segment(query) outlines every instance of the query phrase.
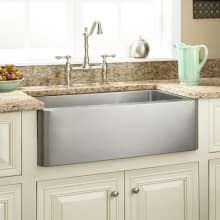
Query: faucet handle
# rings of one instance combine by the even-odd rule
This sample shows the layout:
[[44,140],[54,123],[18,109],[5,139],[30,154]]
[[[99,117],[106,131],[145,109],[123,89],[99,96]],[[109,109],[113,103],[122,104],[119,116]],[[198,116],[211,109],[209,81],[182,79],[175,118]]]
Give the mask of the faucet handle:
[[70,79],[71,69],[71,65],[70,61],[71,57],[70,55],[65,55],[67,56],[55,56],[55,59],[59,60],[64,59],[66,60],[65,69],[66,69],[67,81],[67,85],[69,88],[70,84]]
[[65,55],[67,56],[55,56],[55,59],[59,60],[64,59],[68,62],[70,62],[68,61],[72,58],[71,57],[70,55]]
[[103,54],[102,56],[101,54],[102,62],[105,63],[106,63],[106,59],[109,58],[115,58],[116,56],[116,54],[110,54],[112,55],[107,54]]
[[116,56],[116,54],[109,54],[111,55],[107,54],[104,54],[100,56],[104,59],[109,58],[115,58]]

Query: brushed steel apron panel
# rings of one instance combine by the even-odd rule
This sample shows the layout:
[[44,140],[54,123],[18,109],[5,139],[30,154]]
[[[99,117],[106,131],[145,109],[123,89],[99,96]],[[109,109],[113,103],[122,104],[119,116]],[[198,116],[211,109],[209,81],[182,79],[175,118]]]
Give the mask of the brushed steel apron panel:
[[96,161],[160,154],[195,150],[198,148],[197,137],[197,128],[198,124],[197,119],[197,101],[193,100],[182,100],[180,101],[152,103],[105,105],[77,106],[65,108],[47,108],[38,112],[38,164],[42,166],[51,166],[90,162]]

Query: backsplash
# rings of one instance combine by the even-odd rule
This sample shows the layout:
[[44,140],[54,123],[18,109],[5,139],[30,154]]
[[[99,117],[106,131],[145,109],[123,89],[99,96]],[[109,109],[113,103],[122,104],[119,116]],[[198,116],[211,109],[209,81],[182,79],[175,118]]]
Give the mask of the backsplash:
[[[147,61],[149,62],[144,62],[114,63],[108,64],[108,81],[111,82],[144,81],[142,80],[162,80],[177,79],[177,61]],[[65,70],[64,65],[38,65],[34,66],[19,67],[20,71],[22,71],[24,75],[24,80],[21,86],[42,86],[59,85],[63,85],[66,83],[65,74]],[[101,69],[94,69],[90,70],[72,70],[71,84],[92,83],[97,83],[102,81],[101,73]],[[220,77],[220,59],[210,59],[207,63],[203,69],[201,77]]]

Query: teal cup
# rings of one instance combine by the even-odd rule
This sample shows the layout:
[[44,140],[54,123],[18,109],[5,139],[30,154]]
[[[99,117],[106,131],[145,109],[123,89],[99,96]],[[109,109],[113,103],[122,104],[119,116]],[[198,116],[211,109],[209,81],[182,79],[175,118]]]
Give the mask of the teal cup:
[[[200,74],[201,71],[208,59],[208,50],[207,46],[203,45],[197,45],[193,46],[187,45],[183,43],[178,43],[176,45],[178,57],[178,74],[180,82],[183,85],[192,86],[197,85],[199,84]],[[203,49],[204,51],[204,56],[202,60],[200,58],[200,53]]]

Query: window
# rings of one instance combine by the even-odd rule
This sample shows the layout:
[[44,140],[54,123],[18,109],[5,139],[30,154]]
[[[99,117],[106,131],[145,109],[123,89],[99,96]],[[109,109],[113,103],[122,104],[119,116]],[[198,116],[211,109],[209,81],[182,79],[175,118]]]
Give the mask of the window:
[[84,27],[90,27],[93,21],[97,20],[101,21],[103,29],[103,35],[95,35],[90,38],[90,58],[97,58],[103,53],[116,53],[118,57],[129,57],[129,46],[133,40],[137,39],[140,34],[150,45],[151,51],[149,56],[152,58],[174,58],[174,53],[173,44],[180,40],[180,0],[96,0],[0,0],[0,7],[1,11],[0,16],[0,63],[11,63],[43,61],[53,60],[54,56],[59,55],[71,54],[73,58],[78,59],[83,57],[83,35]]

